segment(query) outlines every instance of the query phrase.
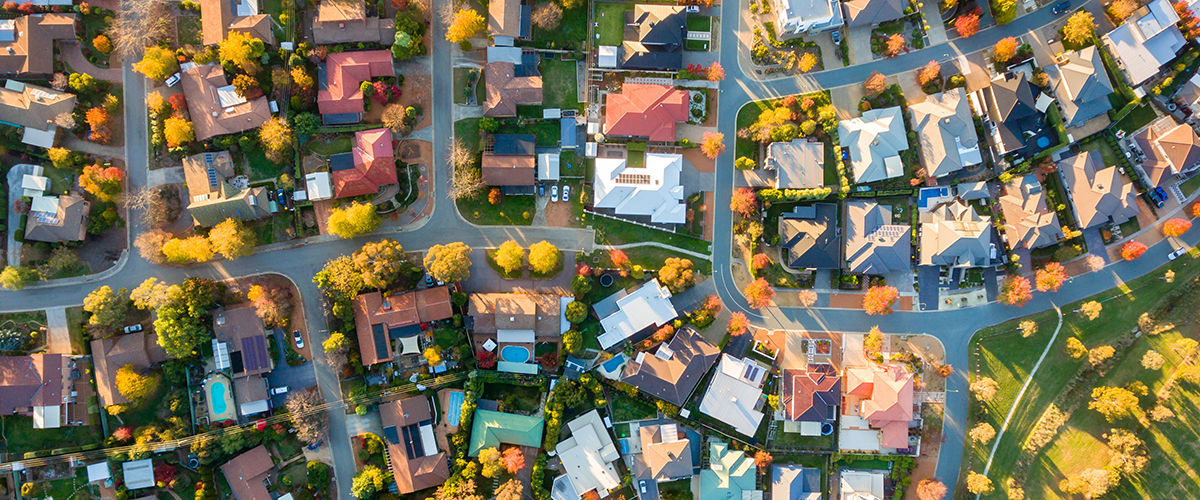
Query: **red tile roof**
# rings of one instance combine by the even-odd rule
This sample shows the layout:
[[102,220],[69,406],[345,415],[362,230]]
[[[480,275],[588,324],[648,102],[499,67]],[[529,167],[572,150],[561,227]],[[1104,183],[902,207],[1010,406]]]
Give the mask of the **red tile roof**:
[[498,155],[484,154],[482,162],[481,172],[483,184],[490,186],[531,186],[535,184],[536,170],[536,156],[510,155]]
[[[784,370],[784,379],[783,404],[789,419],[797,421],[822,422],[836,418],[836,408],[840,402],[840,378],[832,368],[825,364],[828,370],[818,370],[816,365],[809,365],[814,370]],[[830,411],[831,406],[834,410]]]
[[625,84],[621,93],[608,93],[604,132],[610,135],[636,137],[647,137],[650,141],[663,142],[675,142],[675,123],[687,121],[689,110],[689,92],[664,85],[638,84]]
[[365,293],[358,296],[353,303],[356,330],[362,362],[366,366],[391,360],[393,356],[391,352],[377,352],[372,325],[383,325],[386,329],[403,327],[422,323],[447,319],[453,316],[448,287],[440,286],[401,294],[390,294],[386,297],[380,292]]
[[354,165],[353,169],[334,171],[332,175],[336,198],[340,198],[377,193],[381,185],[394,184],[398,182],[390,129],[382,128],[357,132],[352,153]]
[[318,104],[320,114],[362,113],[364,109],[363,102],[363,95],[360,88],[361,83],[376,77],[394,76],[391,51],[383,50],[348,52],[329,54],[326,59],[327,89],[318,91]]
[[871,427],[882,430],[880,437],[882,446],[898,448],[907,446],[907,425],[913,418],[913,375],[898,367],[888,367],[872,366],[868,368],[852,368],[846,370],[847,394],[859,395],[870,399],[863,399],[860,403],[860,416],[869,421]]

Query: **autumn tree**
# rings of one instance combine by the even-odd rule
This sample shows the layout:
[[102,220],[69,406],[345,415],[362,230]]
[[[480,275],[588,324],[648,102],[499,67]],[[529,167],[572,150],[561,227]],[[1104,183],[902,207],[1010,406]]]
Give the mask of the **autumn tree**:
[[553,2],[541,2],[533,9],[531,19],[533,24],[539,28],[549,31],[552,31],[558,28],[562,20],[563,14],[562,8],[557,4]]
[[454,13],[449,23],[445,37],[449,42],[458,43],[468,40],[486,27],[486,19],[474,9],[463,7]]
[[1037,270],[1035,277],[1037,290],[1043,292],[1056,292],[1066,280],[1067,276],[1065,268],[1062,264],[1055,262],[1049,262],[1044,268]]
[[627,268],[630,264],[630,260],[625,252],[619,249],[613,249],[609,251],[609,256],[610,260],[615,267],[623,269]]
[[969,437],[975,442],[979,444],[989,444],[996,434],[995,430],[989,423],[984,422],[980,423],[970,430]]
[[114,166],[104,167],[98,164],[86,165],[78,178],[79,185],[86,191],[102,201],[113,202],[122,191],[122,182],[125,176],[123,170]]
[[1014,274],[1007,276],[1000,287],[997,301],[1002,304],[1012,306],[1023,307],[1032,297],[1032,290],[1028,279]]
[[1106,436],[1108,447],[1113,453],[1108,465],[1126,475],[1139,474],[1148,463],[1147,452],[1144,442],[1133,433],[1125,429],[1114,428]]
[[1085,259],[1085,263],[1090,272],[1097,272],[1101,270],[1105,267],[1105,262],[1104,258],[1098,255],[1093,254],[1089,254]]
[[173,287],[151,276],[145,280],[131,292],[129,296],[134,306],[142,310],[146,310],[157,309],[166,303],[175,292]]
[[532,244],[529,248],[528,258],[530,266],[533,272],[542,275],[548,274],[558,268],[560,259],[560,252],[556,246],[546,240]]
[[941,76],[940,71],[940,64],[932,60],[918,71],[917,78],[919,84],[923,86],[936,81]]
[[925,478],[920,481],[917,486],[916,493],[919,500],[943,500],[947,493],[947,488],[943,483],[932,478]]
[[103,327],[112,327],[124,322],[129,303],[128,291],[124,288],[114,292],[111,287],[105,285],[94,290],[86,296],[83,302],[83,309],[91,314],[88,320],[88,325]]
[[381,220],[374,205],[357,201],[347,206],[336,207],[331,209],[327,224],[329,232],[345,239],[349,239],[373,231],[380,226]]
[[208,239],[200,234],[184,239],[175,238],[168,241],[162,246],[162,251],[168,261],[176,263],[199,262],[206,262],[212,258],[214,253]]
[[525,460],[524,455],[518,447],[510,447],[503,452],[501,459],[506,471],[510,474],[515,474],[525,466]]
[[265,50],[264,42],[253,36],[240,31],[229,31],[224,40],[219,43],[218,50],[219,57],[222,62],[234,65],[240,68],[248,74],[253,75],[257,73],[261,67],[259,61]]
[[992,481],[985,475],[970,471],[967,477],[967,488],[972,494],[979,495],[985,494],[991,492],[993,489]]
[[1180,0],[1173,3],[1173,7],[1180,19],[1177,24],[1186,39],[1193,39],[1200,36],[1200,23],[1191,8],[1188,2],[1184,0]]
[[179,66],[173,50],[166,47],[155,46],[146,48],[141,61],[137,62],[132,65],[133,70],[138,72],[153,80],[164,80],[179,71]]
[[1189,230],[1191,226],[1191,222],[1188,220],[1177,218],[1172,218],[1163,223],[1162,228],[1163,234],[1168,237],[1176,237],[1181,236]]
[[1018,42],[1015,37],[1007,37],[998,41],[993,48],[993,59],[999,62],[1007,62],[1015,55],[1019,47]]
[[1076,359],[1080,358],[1088,352],[1083,343],[1077,337],[1069,337],[1064,348],[1067,355]]
[[248,293],[248,297],[255,308],[256,315],[268,326],[275,326],[286,327],[290,320],[291,315],[294,309],[291,292],[289,288],[273,285],[253,285]]
[[894,57],[898,55],[906,49],[906,39],[900,34],[894,34],[889,37],[886,43],[886,54],[890,57]]
[[214,226],[210,231],[208,238],[213,251],[222,255],[227,259],[233,260],[245,256],[253,254],[257,243],[257,239],[255,233],[244,225],[240,219],[229,218]]
[[1063,37],[1064,41],[1073,45],[1082,45],[1091,40],[1094,36],[1096,26],[1093,16],[1089,11],[1081,9],[1072,15],[1062,29]]
[[1122,245],[1121,252],[1122,258],[1126,260],[1135,260],[1142,256],[1147,250],[1147,246],[1143,243],[1135,240],[1131,240]]
[[819,61],[816,55],[810,52],[806,52],[798,59],[798,66],[801,71],[806,73],[814,69]]
[[368,242],[352,255],[352,260],[355,268],[359,270],[364,285],[381,290],[386,289],[393,283],[398,280],[402,273],[414,267],[407,259],[402,247],[396,240],[386,239],[378,241]]
[[749,324],[748,320],[744,313],[740,312],[736,312],[732,314],[727,326],[727,331],[730,335],[739,336],[747,332]]
[[752,259],[752,268],[757,271],[761,271],[771,264],[771,260],[765,253],[759,253],[754,255]]
[[958,16],[954,23],[955,28],[963,38],[968,38],[979,32],[979,16],[973,13]]
[[1139,7],[1138,3],[1134,0],[1116,0],[1110,4],[1107,9],[1109,15],[1118,22],[1123,21],[1132,15]]
[[867,97],[873,97],[883,92],[886,88],[886,77],[877,71],[873,71],[869,77],[863,82],[864,91]]
[[764,308],[770,305],[775,295],[775,291],[764,278],[759,278],[747,285],[743,292],[748,304],[752,308],[759,309]]
[[742,187],[734,190],[730,203],[730,209],[735,212],[746,218],[752,217],[758,215],[758,208],[757,197],[753,189],[746,187]]
[[1169,408],[1160,404],[1151,409],[1149,413],[1150,419],[1156,422],[1164,422],[1175,418],[1174,412]]
[[816,302],[818,298],[817,293],[811,290],[801,290],[798,294],[797,299],[801,306],[806,307],[812,307]]
[[1080,313],[1090,321],[1095,320],[1100,314],[1103,308],[1103,306],[1098,302],[1093,300],[1081,304]]
[[722,65],[719,62],[713,61],[706,70],[706,78],[712,82],[719,82],[724,80],[726,75]]
[[[495,500],[522,500],[524,496],[524,485],[520,479],[516,478],[512,478],[500,485],[495,492]],[[546,5],[557,5],[552,3],[546,3]],[[508,450],[515,450],[515,448],[511,448]]]
[[93,38],[92,43],[96,50],[104,54],[108,54],[112,52],[114,48],[109,38],[105,34],[100,34]]
[[295,139],[295,135],[291,127],[285,119],[274,117],[263,124],[259,130],[259,137],[268,159],[274,163],[282,163],[286,158],[285,154],[290,153]]
[[658,278],[661,283],[668,288],[671,293],[676,294],[680,293],[695,284],[695,274],[694,265],[692,261],[688,259],[675,257],[666,258],[663,265],[658,272]]
[[764,450],[758,450],[754,456],[754,461],[757,467],[761,470],[768,470],[773,462],[773,458],[771,454]]
[[1038,324],[1031,320],[1025,320],[1020,323],[1018,328],[1021,333],[1023,338],[1027,338],[1030,337],[1038,332]]
[[1138,408],[1138,397],[1125,388],[1103,386],[1094,388],[1092,392],[1092,400],[1088,405],[1089,409],[1095,410],[1104,416],[1109,423],[1130,415]]
[[324,402],[317,390],[303,390],[290,392],[286,402],[286,407],[299,440],[306,443],[315,443],[322,440],[325,434],[325,430],[328,426],[328,418],[322,406]]
[[583,343],[582,334],[578,330],[572,329],[563,334],[563,346],[566,351],[573,354],[577,353],[581,350]]
[[1177,340],[1171,344],[1171,348],[1182,357],[1186,358],[1196,354],[1198,345],[1200,345],[1196,340],[1188,338],[1182,338]]
[[981,402],[990,402],[996,395],[999,388],[998,384],[994,379],[987,377],[981,377],[971,384],[970,389],[971,393]]
[[192,122],[177,115],[174,115],[164,120],[164,128],[163,132],[167,147],[174,148],[195,140],[195,130]]
[[894,287],[884,285],[870,287],[864,296],[863,303],[863,307],[866,313],[870,315],[887,315],[893,313],[892,306],[900,296],[898,290]]
[[501,453],[498,448],[494,447],[486,448],[480,450],[477,458],[482,468],[480,473],[487,478],[494,478],[500,475],[504,470],[504,466],[501,462]]
[[[158,47],[157,43],[165,39],[173,33],[175,28],[174,16],[166,2],[159,0],[130,0],[120,4],[120,8],[105,33],[110,39],[122,59],[130,59],[144,49],[148,54],[151,50],[160,48],[170,55],[170,60],[175,61],[173,51],[164,47]],[[165,74],[171,75],[172,71]]]
[[157,394],[161,383],[161,374],[152,372],[142,373],[144,372],[131,364],[127,364],[118,369],[115,379],[115,383],[118,390],[132,405],[140,407],[145,402],[147,397]]
[[1098,346],[1098,347],[1088,350],[1088,362],[1093,366],[1097,366],[1109,359],[1115,354],[1115,349],[1110,346]]
[[1160,370],[1164,365],[1166,360],[1163,355],[1154,350],[1149,350],[1142,356],[1141,363],[1144,368],[1150,370]]
[[493,259],[496,264],[505,271],[506,274],[511,274],[523,267],[525,256],[525,250],[514,240],[508,240],[501,244],[493,253]]
[[700,146],[701,150],[708,159],[715,159],[723,153],[725,149],[723,141],[724,135],[720,133],[704,132]]
[[455,242],[443,245],[435,245],[428,250],[423,260],[424,265],[429,273],[438,280],[449,283],[458,282],[467,279],[470,275],[471,259],[470,261],[471,249],[467,245],[461,242]]
[[94,142],[102,144],[108,143],[111,139],[111,129],[110,131],[111,118],[108,112],[102,107],[94,107],[89,109],[85,113],[85,121],[88,125],[90,129],[88,139]]

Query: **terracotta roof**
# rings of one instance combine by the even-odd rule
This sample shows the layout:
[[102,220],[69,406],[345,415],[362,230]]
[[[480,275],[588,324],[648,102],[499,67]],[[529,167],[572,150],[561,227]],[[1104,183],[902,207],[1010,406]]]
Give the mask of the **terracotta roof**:
[[372,292],[359,295],[353,303],[357,336],[363,364],[368,366],[392,359],[390,340],[391,330],[449,318],[453,315],[448,288],[441,286],[400,294],[389,294],[385,297],[381,292]]
[[[474,321],[474,332],[478,334],[494,334],[501,329],[532,329],[538,337],[557,336],[560,332],[560,297],[554,294],[492,293],[470,294],[468,310]],[[498,321],[497,317],[504,318]]]
[[[863,397],[859,403],[859,416],[869,421],[871,427],[883,430],[881,434],[881,445],[888,447],[903,447],[907,445],[907,425],[913,418],[913,375],[898,366],[883,367],[876,365],[864,368],[851,368],[846,370],[847,394]],[[895,438],[896,424],[903,430],[903,442],[896,443]]]
[[220,65],[210,64],[208,65],[196,65],[183,72],[181,84],[185,95],[191,119],[194,123],[196,140],[203,141],[216,136],[246,131],[260,127],[272,116],[265,96],[234,103],[222,103],[218,97],[218,89],[230,86]]
[[374,51],[346,52],[328,55],[326,59],[326,88],[318,91],[318,105],[321,114],[363,113],[364,109],[363,102],[363,95],[360,88],[361,83],[376,77],[394,76],[391,52],[386,50],[372,50]]
[[484,74],[486,97],[484,105],[484,115],[488,117],[516,117],[517,105],[540,105],[543,101],[543,80],[539,73],[528,76],[517,76],[515,65],[510,62],[489,62],[484,69]]
[[399,493],[406,494],[443,484],[450,477],[445,452],[437,452],[437,445],[432,428],[432,415],[427,396],[414,396],[404,399],[381,404],[379,408],[391,468]]
[[354,168],[334,171],[332,175],[336,197],[340,198],[378,193],[380,186],[397,183],[397,173],[392,145],[392,136],[389,129],[383,128],[356,132],[352,153]]
[[201,0],[202,44],[207,45],[218,44],[224,40],[229,27],[236,17],[234,11],[232,2],[228,0]]
[[607,97],[604,133],[609,135],[635,137],[647,137],[650,141],[663,142],[674,142],[676,122],[687,121],[689,109],[689,92],[664,85],[638,84],[625,84],[621,93],[610,93]]
[[238,456],[221,466],[221,470],[229,484],[237,500],[272,500],[272,496],[263,482],[267,477],[274,463],[269,453],[263,445],[260,445]]
[[55,40],[75,40],[76,36],[74,25],[76,17],[72,14],[45,13],[29,15],[10,20],[0,21],[0,32],[11,32],[13,41],[0,42],[0,73],[11,74],[33,73],[46,74],[53,72],[53,49]]
[[166,352],[158,343],[156,333],[136,333],[90,341],[98,396],[102,406],[127,403],[129,401],[117,390],[115,382],[116,373],[121,367],[130,364],[139,369],[145,369],[168,359]]
[[484,154],[482,162],[482,182],[489,186],[531,186],[535,184],[536,170],[536,156],[496,155]]
[[840,378],[831,365],[809,365],[808,370],[784,370],[783,397],[782,403],[790,420],[805,422],[823,422],[837,420],[837,408],[840,404],[841,390]]

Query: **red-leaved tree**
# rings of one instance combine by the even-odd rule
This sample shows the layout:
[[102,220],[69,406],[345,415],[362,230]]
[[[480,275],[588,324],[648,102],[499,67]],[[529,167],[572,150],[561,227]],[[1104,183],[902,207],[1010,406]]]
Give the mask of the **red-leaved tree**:
[[1190,39],[1200,36],[1200,22],[1184,0],[1181,0],[1174,3],[1173,6],[1180,18],[1177,24],[1185,38]]
[[725,79],[725,72],[719,62],[714,62],[707,68],[706,75],[708,80],[714,82],[719,82]]
[[483,349],[476,350],[476,357],[478,368],[489,369],[495,368],[497,364],[496,354],[494,352]]
[[1062,264],[1055,262],[1050,262],[1043,268],[1038,270],[1035,274],[1035,278],[1037,290],[1043,292],[1056,292],[1066,280],[1068,277],[1065,269]]
[[1028,279],[1017,275],[1009,275],[1000,286],[998,301],[1003,304],[1023,307],[1032,297],[1032,290],[1031,285]]
[[124,178],[124,172],[117,167],[103,167],[98,164],[85,166],[78,180],[81,187],[101,201],[112,201],[122,190],[122,182]]
[[1121,249],[1121,256],[1126,260],[1135,260],[1142,256],[1147,251],[1147,247],[1145,244],[1138,241],[1131,240],[1124,244]]
[[510,447],[504,451],[501,460],[509,474],[514,474],[524,467],[525,463],[525,459],[523,454],[519,448],[515,447]]
[[1172,237],[1177,237],[1182,235],[1188,231],[1192,225],[1189,220],[1174,218],[1163,223],[1162,227],[1162,231],[1165,236]]
[[972,13],[960,16],[954,21],[955,28],[962,37],[967,38],[977,33],[979,29],[979,23],[980,19],[978,15]]
[[864,296],[863,303],[863,307],[866,313],[870,315],[887,315],[893,313],[892,306],[898,298],[899,294],[898,290],[894,287],[883,285],[885,286],[878,286],[870,287]]
[[620,268],[625,268],[629,265],[630,261],[626,253],[619,249],[614,249],[610,251],[610,259],[615,267]]
[[764,278],[759,278],[751,283],[742,291],[747,300],[750,307],[758,309],[769,306],[775,295],[775,291]]
[[751,188],[743,187],[735,190],[731,198],[730,209],[744,217],[751,217],[757,215],[758,211],[757,201],[757,197],[755,193]]
[[737,336],[744,334],[748,330],[749,322],[744,313],[740,312],[736,312],[732,314],[727,326],[727,331],[730,335]]
[[755,254],[752,260],[752,265],[755,270],[761,270],[770,265],[771,261],[769,257],[766,254],[761,253]]
[[723,141],[724,135],[720,133],[704,132],[700,147],[705,156],[710,159],[715,159],[725,151],[725,147]]

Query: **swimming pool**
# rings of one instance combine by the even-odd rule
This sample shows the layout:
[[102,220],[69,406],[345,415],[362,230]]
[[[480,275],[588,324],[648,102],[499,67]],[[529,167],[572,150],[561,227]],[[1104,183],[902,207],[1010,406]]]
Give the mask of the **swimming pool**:
[[459,426],[461,414],[461,409],[464,399],[464,393],[460,391],[453,391],[448,394],[448,400],[446,414],[446,420],[448,425],[455,427]]
[[948,197],[950,192],[948,187],[943,186],[941,187],[932,187],[920,189],[918,193],[918,206],[923,209],[928,207],[931,200]]
[[222,414],[227,411],[227,407],[225,399],[226,387],[223,382],[214,382],[210,387],[210,395],[213,409],[215,413]]
[[231,383],[225,376],[217,375],[205,382],[208,397],[207,402],[209,417],[211,422],[216,422],[236,418],[236,413],[233,399],[230,387]]
[[501,350],[500,357],[504,362],[521,363],[527,363],[531,358],[530,350],[526,347],[513,345],[503,346]]

